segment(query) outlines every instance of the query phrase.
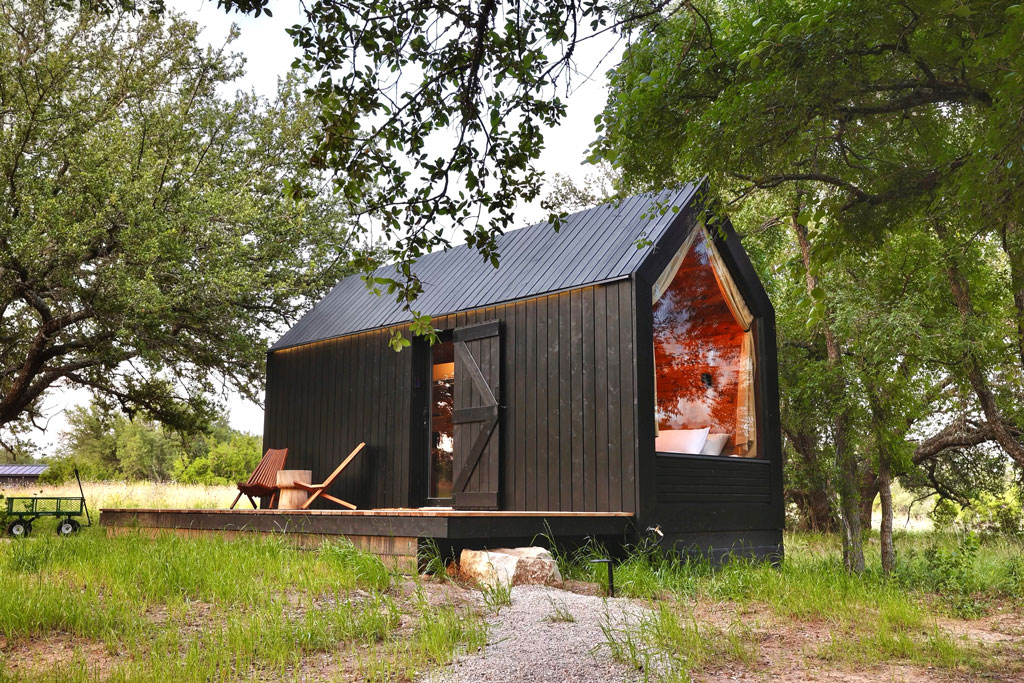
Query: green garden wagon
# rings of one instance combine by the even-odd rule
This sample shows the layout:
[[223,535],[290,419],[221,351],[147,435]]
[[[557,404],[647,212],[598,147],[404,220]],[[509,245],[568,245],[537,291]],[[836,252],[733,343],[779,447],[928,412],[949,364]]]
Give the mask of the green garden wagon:
[[81,495],[77,497],[45,497],[41,496],[25,497],[13,497],[7,499],[7,516],[17,518],[9,523],[7,530],[9,535],[16,538],[25,538],[32,532],[32,522],[41,517],[58,517],[57,534],[63,536],[68,536],[78,531],[81,525],[74,517],[79,517],[84,513],[87,519],[87,526],[91,526],[91,521],[78,472],[76,468],[75,473]]

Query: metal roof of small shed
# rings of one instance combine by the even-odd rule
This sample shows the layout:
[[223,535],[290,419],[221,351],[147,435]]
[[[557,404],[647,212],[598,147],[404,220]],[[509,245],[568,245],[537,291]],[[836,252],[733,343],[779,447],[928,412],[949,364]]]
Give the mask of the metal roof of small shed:
[[0,465],[0,477],[9,477],[38,476],[49,467],[46,465],[26,465],[9,464],[5,465]]
[[[606,204],[569,215],[557,233],[547,221],[507,232],[498,237],[499,269],[484,260],[476,250],[464,245],[422,256],[412,268],[423,284],[423,291],[413,306],[423,314],[438,316],[590,285],[632,275],[653,247],[637,248],[637,241],[642,238],[656,244],[681,209],[692,200],[699,184],[690,183],[680,189],[631,197],[617,204]],[[377,295],[368,289],[359,274],[344,278],[271,347],[271,351],[411,321],[411,315],[386,294]],[[387,265],[376,272],[382,277],[395,271]],[[662,213],[658,207],[670,208]]]

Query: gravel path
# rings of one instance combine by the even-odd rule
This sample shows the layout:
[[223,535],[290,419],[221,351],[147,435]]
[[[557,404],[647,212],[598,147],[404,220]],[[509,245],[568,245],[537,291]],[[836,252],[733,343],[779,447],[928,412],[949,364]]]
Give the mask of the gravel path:
[[[584,683],[631,681],[638,680],[637,672],[611,659],[601,626],[609,621],[615,626],[632,621],[642,608],[628,599],[609,599],[583,595],[542,586],[516,586],[511,593],[512,605],[501,608],[499,613],[488,618],[488,644],[483,652],[462,657],[451,667],[435,672],[424,680],[428,683],[482,681]],[[552,619],[557,607],[572,615],[573,621]]]

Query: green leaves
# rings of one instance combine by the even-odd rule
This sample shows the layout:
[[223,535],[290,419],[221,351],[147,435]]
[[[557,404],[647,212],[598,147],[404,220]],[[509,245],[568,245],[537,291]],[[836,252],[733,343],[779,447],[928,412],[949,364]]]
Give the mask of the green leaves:
[[969,18],[973,13],[970,2],[964,2],[961,0],[944,0],[938,4],[941,12],[961,18]]
[[[314,2],[307,7],[305,24],[288,29],[303,54],[298,63],[315,78],[309,92],[324,112],[310,136],[311,162],[315,169],[331,172],[337,190],[352,215],[371,219],[388,248],[385,260],[406,266],[428,251],[450,246],[450,235],[464,233],[470,246],[495,266],[499,263],[495,237],[513,224],[515,204],[538,198],[542,178],[534,163],[544,149],[544,130],[561,122],[566,108],[555,92],[556,80],[568,78],[576,32],[568,29],[581,21],[603,27],[612,13],[612,7],[599,0],[556,6],[539,0],[410,4],[399,0],[343,0],[339,2]],[[408,308],[421,288],[412,272],[402,267],[388,293]]]
[[41,0],[0,8],[3,24],[18,28],[0,35],[0,78],[4,83],[5,128],[0,135],[0,168],[8,192],[0,203],[0,375],[0,425],[8,430],[35,416],[46,392],[58,385],[83,388],[108,398],[129,413],[142,413],[184,430],[199,430],[209,421],[215,396],[231,389],[258,401],[263,379],[267,341],[346,273],[351,227],[336,198],[317,190],[325,181],[307,164],[303,139],[320,115],[290,77],[273,103],[242,93],[229,100],[218,95],[241,74],[234,57],[199,45],[195,24],[157,15],[56,11]]
[[410,326],[410,332],[417,336],[424,337],[432,345],[439,341],[437,334],[438,330],[433,327],[430,316],[413,312],[413,320]]
[[401,351],[402,349],[411,345],[411,341],[400,332],[396,330],[390,335],[388,343],[390,348],[395,351]]
[[[431,345],[439,341],[438,334],[438,330],[433,327],[431,317],[412,311],[413,318],[410,324],[410,334],[414,336],[422,337]],[[407,347],[411,346],[411,340],[403,334],[401,330],[396,330],[391,333],[388,343],[391,349],[397,352]]]
[[[967,480],[961,468],[943,467],[955,458],[974,465],[988,456],[1006,465],[989,436],[965,439],[986,420],[1005,421],[1016,433],[1024,422],[1024,305],[1019,294],[1024,290],[1024,205],[1019,188],[1024,179],[1024,60],[1020,46],[1024,17],[1020,3],[951,1],[905,5],[880,0],[752,1],[734,3],[698,2],[699,17],[684,12],[644,23],[611,79],[600,139],[593,144],[594,158],[614,159],[624,187],[656,189],[706,174],[726,203],[775,305],[778,320],[782,417],[791,456],[786,474],[808,480],[808,497],[829,494],[828,489],[858,478],[822,470],[820,463],[851,446],[868,472],[879,453],[900,466],[924,457],[930,472],[909,465],[918,486],[946,486]],[[919,447],[936,433],[957,435],[946,447],[920,455]],[[1003,439],[1002,447],[1022,463],[1020,440]],[[659,70],[666,75],[657,88],[639,83]],[[806,229],[803,245],[793,236],[795,222]]]

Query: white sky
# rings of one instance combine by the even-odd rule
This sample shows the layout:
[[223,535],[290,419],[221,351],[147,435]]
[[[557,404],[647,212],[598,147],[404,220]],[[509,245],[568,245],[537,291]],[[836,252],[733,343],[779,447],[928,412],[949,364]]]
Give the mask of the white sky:
[[[231,46],[231,50],[244,55],[246,73],[233,87],[270,97],[274,95],[278,78],[287,72],[292,62],[299,54],[284,28],[303,21],[298,2],[271,1],[270,7],[274,17],[227,14],[217,8],[215,0],[167,0],[168,7],[186,15],[203,27],[201,40],[218,47],[223,44],[233,23],[240,27],[240,36]],[[551,178],[556,173],[563,173],[579,181],[594,170],[584,163],[587,147],[595,137],[594,118],[602,111],[605,100],[605,71],[616,63],[621,50],[610,36],[582,43],[576,50],[576,59],[581,68],[594,71],[594,79],[587,81],[583,75],[574,78],[573,90],[566,99],[564,91],[559,94],[568,102],[568,113],[562,126],[546,135],[546,147],[537,166]],[[89,401],[86,391],[53,391],[45,402],[44,411],[49,417],[46,432],[35,439],[50,456],[59,433],[65,427],[64,410]],[[232,394],[227,401],[230,422],[233,428],[260,435],[263,430],[263,411],[261,407]],[[518,225],[526,225],[544,216],[537,203],[520,208]],[[611,48],[612,53],[599,68],[598,63]]]

